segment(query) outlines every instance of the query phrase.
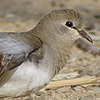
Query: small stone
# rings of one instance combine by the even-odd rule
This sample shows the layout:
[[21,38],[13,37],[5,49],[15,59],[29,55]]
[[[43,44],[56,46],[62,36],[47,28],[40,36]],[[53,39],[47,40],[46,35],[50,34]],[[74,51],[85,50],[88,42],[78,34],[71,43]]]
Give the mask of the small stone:
[[56,81],[57,80],[71,79],[77,77],[79,75],[78,72],[72,72],[74,73],[63,74],[59,74],[55,76],[52,80]]
[[39,90],[39,92],[46,93],[48,92],[44,89],[46,88],[41,88],[43,89]]
[[63,92],[64,93],[68,91],[69,89],[69,87],[64,87],[66,88],[59,88],[55,91],[58,92]]
[[75,87],[74,88],[75,91],[79,91],[83,88],[81,86],[77,86]]

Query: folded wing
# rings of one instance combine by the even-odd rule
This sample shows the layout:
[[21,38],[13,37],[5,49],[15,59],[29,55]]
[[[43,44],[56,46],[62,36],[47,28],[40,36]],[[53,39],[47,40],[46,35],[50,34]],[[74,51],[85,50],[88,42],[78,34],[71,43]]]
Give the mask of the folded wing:
[[[11,32],[7,33],[0,33],[0,85],[2,82],[1,83],[3,77],[4,78],[6,76],[6,72],[7,72],[17,67],[22,64],[25,60],[27,60],[28,55],[33,51],[40,47],[42,45],[41,40],[40,41],[37,37],[33,36],[30,36],[30,34],[24,33],[14,33]],[[6,79],[7,80],[9,77]]]

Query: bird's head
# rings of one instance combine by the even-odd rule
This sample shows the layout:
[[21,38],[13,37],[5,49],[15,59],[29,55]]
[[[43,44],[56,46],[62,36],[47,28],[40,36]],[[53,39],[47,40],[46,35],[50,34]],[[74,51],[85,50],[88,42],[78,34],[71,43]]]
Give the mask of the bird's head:
[[62,44],[65,45],[72,42],[72,41],[76,40],[77,37],[81,36],[86,39],[92,43],[93,42],[91,38],[83,29],[83,28],[85,24],[84,24],[85,22],[82,16],[77,12],[71,9],[57,9],[59,10],[54,10],[43,17],[40,21],[37,26],[38,26],[40,33],[42,32],[43,34],[41,35],[44,41],[48,43],[49,44],[53,44],[53,43],[57,45],[58,42],[61,46]]

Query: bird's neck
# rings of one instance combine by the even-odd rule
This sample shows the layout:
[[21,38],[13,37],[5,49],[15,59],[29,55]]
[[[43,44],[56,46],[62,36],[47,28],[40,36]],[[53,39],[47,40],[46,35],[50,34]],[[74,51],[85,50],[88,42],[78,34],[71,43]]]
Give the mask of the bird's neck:
[[[61,68],[63,68],[66,62],[69,58],[71,51],[72,45],[74,41],[75,40],[70,40],[74,38],[72,37],[68,37],[63,40],[55,36],[52,32],[52,30],[46,30],[46,28],[44,27],[36,27],[32,30],[31,30],[32,32],[31,33],[37,36],[42,40],[43,40],[43,60],[42,58],[40,65],[41,63],[42,68],[43,68],[47,71],[49,71],[49,69],[53,71],[53,72],[50,73],[53,75],[54,75],[59,72]],[[56,32],[56,30],[53,31]],[[49,32],[51,33],[48,33]]]
[[54,56],[56,57],[54,58],[56,63],[55,67],[56,67],[55,73],[58,73],[65,65],[67,61],[70,57],[71,49],[71,45],[68,45],[64,44],[66,45],[59,44],[59,46],[55,45],[55,48],[54,46],[55,49],[52,49],[53,55]]
[[70,50],[70,46],[69,48],[65,47],[67,48],[55,48],[55,49],[50,47],[48,44],[44,44],[43,47],[43,58],[40,63],[39,66],[40,68],[41,66],[42,70],[48,71],[48,72],[52,79],[56,73],[57,74],[60,70],[61,69],[63,68],[66,62],[69,58],[69,55],[71,51]]

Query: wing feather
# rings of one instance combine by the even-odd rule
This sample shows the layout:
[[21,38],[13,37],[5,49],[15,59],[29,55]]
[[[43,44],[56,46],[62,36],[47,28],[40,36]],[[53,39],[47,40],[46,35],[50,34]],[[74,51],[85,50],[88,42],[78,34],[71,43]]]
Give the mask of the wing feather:
[[[7,72],[17,67],[22,64],[25,60],[27,60],[28,55],[33,51],[40,47],[41,47],[42,42],[41,41],[41,40],[33,35],[31,36],[29,32],[27,33],[28,32],[24,33],[20,33],[8,32],[10,33],[4,32],[0,32],[0,81],[2,81],[5,76],[6,76],[6,72]],[[0,82],[1,85],[2,82]]]

